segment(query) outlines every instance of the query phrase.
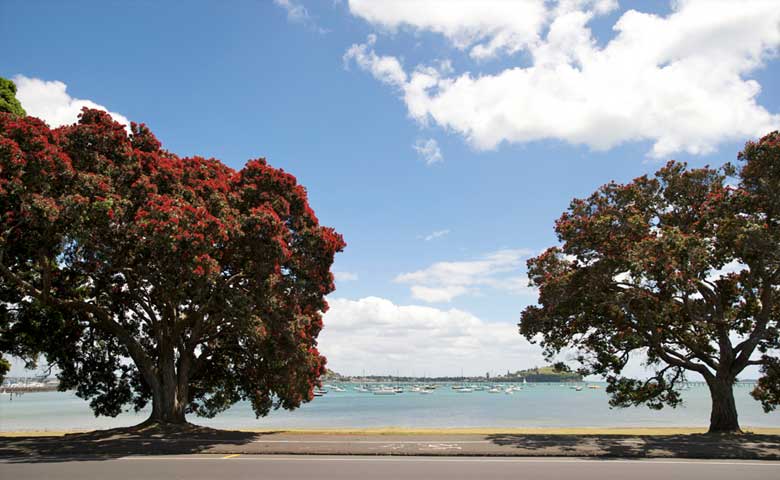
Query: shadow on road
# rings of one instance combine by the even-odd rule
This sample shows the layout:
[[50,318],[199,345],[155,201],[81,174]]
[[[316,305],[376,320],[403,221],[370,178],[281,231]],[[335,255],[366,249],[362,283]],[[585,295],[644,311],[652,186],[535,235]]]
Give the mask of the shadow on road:
[[185,429],[167,430],[155,429],[140,431],[136,428],[114,429],[70,434],[59,436],[0,437],[0,457],[8,463],[34,463],[41,462],[94,461],[106,460],[128,455],[184,454],[208,453],[215,446],[237,446],[244,445],[277,432],[267,432],[262,434],[247,432],[218,430],[192,425]]
[[217,430],[190,425],[184,428],[168,429],[157,427],[150,429],[137,428],[109,430],[49,437],[0,437],[0,458],[6,463],[28,463],[108,460],[129,455],[188,454],[316,454],[343,455],[536,456],[623,458],[653,457],[780,460],[780,435],[743,434],[739,435],[603,435],[511,434],[479,435],[475,434],[399,435],[364,434],[336,434],[332,435],[296,434],[282,431],[261,433]]
[[521,455],[557,455],[619,457],[724,458],[737,459],[751,459],[780,460],[780,436],[751,434],[727,435],[694,434],[678,435],[646,435],[642,436],[624,435],[551,435],[539,434],[527,435],[497,434],[486,437],[497,445],[516,448]]

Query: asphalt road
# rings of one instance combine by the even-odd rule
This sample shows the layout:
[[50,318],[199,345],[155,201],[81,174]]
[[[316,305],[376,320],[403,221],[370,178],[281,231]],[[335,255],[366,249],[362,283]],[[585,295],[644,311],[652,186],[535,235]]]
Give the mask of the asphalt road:
[[628,479],[632,480],[687,479],[725,480],[780,479],[780,463],[767,461],[646,459],[642,460],[557,458],[398,457],[324,456],[285,456],[235,455],[186,455],[132,456],[107,459],[100,457],[7,458],[0,460],[0,478],[5,480],[48,479],[56,480],[75,479],[103,479],[118,480],[141,479],[185,479],[189,480],[240,479],[287,480],[293,479],[350,480],[474,479],[551,480],[566,479],[591,480]]

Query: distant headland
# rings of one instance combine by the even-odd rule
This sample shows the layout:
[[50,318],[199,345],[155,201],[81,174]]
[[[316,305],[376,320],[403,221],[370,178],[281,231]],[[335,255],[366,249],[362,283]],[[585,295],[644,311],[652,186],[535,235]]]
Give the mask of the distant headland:
[[582,382],[584,377],[574,372],[560,370],[553,366],[541,366],[513,372],[508,370],[505,375],[491,376],[488,372],[483,376],[449,376],[431,377],[380,375],[372,375],[350,376],[340,374],[328,368],[322,379],[326,381],[361,382],[491,382],[506,383],[517,382],[540,383],[563,382]]

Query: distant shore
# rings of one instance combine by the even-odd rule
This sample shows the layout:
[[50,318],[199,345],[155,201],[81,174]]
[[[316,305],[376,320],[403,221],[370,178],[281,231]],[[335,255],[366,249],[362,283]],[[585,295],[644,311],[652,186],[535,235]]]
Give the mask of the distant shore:
[[0,395],[14,393],[24,393],[47,392],[58,391],[58,386],[54,385],[55,386],[40,386],[36,387],[20,386],[10,386],[0,388]]

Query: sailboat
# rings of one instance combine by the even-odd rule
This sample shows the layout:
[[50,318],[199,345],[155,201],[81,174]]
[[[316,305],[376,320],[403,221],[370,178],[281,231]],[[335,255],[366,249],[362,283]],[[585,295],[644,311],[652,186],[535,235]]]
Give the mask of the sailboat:
[[383,385],[379,388],[374,390],[373,393],[375,395],[394,395],[397,393],[396,389],[392,387],[388,387]]

